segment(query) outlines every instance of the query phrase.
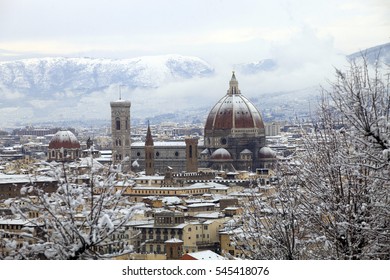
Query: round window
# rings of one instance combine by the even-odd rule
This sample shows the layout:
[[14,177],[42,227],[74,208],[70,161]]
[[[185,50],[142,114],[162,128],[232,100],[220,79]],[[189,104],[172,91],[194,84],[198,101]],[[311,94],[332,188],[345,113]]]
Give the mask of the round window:
[[137,152],[137,156],[139,157],[141,155],[140,152]]
[[156,153],[157,158],[160,154],[159,152],[156,152]]
[[227,143],[227,142],[226,138],[221,138],[221,143],[222,145],[226,145]]
[[179,152],[177,150],[175,153],[176,158],[177,157],[179,156]]

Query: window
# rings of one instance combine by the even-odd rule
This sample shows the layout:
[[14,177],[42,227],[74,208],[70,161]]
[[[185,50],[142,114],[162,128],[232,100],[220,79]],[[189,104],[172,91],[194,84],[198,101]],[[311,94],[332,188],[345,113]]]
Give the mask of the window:
[[116,130],[120,130],[121,128],[120,118],[118,116],[116,119]]

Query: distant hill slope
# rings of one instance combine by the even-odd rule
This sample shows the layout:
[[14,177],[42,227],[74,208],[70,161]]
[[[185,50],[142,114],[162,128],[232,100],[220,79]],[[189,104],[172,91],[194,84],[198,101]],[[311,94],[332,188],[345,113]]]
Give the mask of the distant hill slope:
[[196,57],[192,57],[177,55],[166,55],[162,56],[153,56],[128,59],[74,58],[57,57],[28,59],[12,61],[0,62],[0,90],[7,91],[15,91],[39,97],[45,96],[49,98],[51,93],[57,93],[66,90],[72,90],[86,92],[86,93],[107,87],[114,84],[120,84],[129,88],[156,88],[164,83],[197,77],[209,76],[213,74],[214,70],[208,63]]
[[372,65],[376,64],[375,63],[378,59],[383,62],[387,64],[390,64],[390,43],[386,43],[388,44],[384,44],[376,46],[348,55],[347,57],[349,60],[360,59],[363,54],[366,58],[368,63]]

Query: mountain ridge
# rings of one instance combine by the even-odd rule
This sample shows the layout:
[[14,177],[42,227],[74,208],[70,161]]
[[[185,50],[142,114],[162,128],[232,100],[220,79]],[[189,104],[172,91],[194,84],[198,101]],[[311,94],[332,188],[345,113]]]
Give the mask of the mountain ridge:
[[164,55],[162,56],[147,56],[125,59],[91,58],[78,58],[56,57],[34,58],[11,61],[6,61],[0,62],[0,88],[41,95],[41,93],[46,93],[62,91],[65,89],[83,89],[87,92],[92,90],[104,88],[114,84],[119,84],[132,88],[156,88],[167,82],[178,81],[195,77],[211,76],[215,71],[207,62],[196,57],[177,55]]

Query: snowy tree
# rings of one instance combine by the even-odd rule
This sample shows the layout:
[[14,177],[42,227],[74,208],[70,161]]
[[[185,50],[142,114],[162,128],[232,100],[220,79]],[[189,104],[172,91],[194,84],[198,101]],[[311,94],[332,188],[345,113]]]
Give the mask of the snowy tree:
[[[107,171],[105,176],[102,170],[97,170],[91,163],[88,182],[79,184],[71,171],[66,171],[65,165],[53,167],[53,174],[63,174],[58,185],[57,191],[53,193],[46,193],[32,183],[21,190],[29,195],[14,200],[10,199],[7,202],[16,216],[27,222],[30,227],[35,229],[35,234],[29,236],[28,240],[20,236],[26,232],[9,234],[2,241],[4,246],[11,249],[7,258],[22,259],[35,259],[39,258],[48,259],[93,259],[110,257],[132,251],[131,245],[124,240],[117,240],[112,236],[119,232],[124,232],[125,225],[137,210],[143,207],[143,205],[129,203],[123,194],[126,190],[125,186],[117,190],[115,182],[117,174]],[[38,215],[31,215],[32,211]]]
[[241,231],[237,231],[237,234],[232,236],[232,241],[236,244],[236,248],[242,252],[242,257],[246,259],[287,259],[292,260],[301,258],[301,248],[303,244],[304,228],[299,223],[300,205],[296,199],[295,192],[295,188],[291,186],[274,185],[273,187],[269,187],[272,191],[272,195],[265,195],[257,188],[252,189],[251,194],[248,201],[244,203],[244,213],[236,223],[241,225]]
[[[313,123],[313,132],[302,130],[304,143],[302,151],[296,154],[292,160],[282,164],[278,187],[274,196],[284,204],[277,207],[264,206],[264,202],[248,205],[243,218],[243,239],[257,242],[249,258],[282,259],[300,258],[309,259],[390,259],[390,192],[389,175],[390,121],[389,117],[390,111],[389,75],[382,74],[379,63],[372,68],[363,57],[358,61],[352,61],[348,71],[336,70],[336,79],[329,89],[324,89],[317,116]],[[268,213],[263,212],[268,207]]]

